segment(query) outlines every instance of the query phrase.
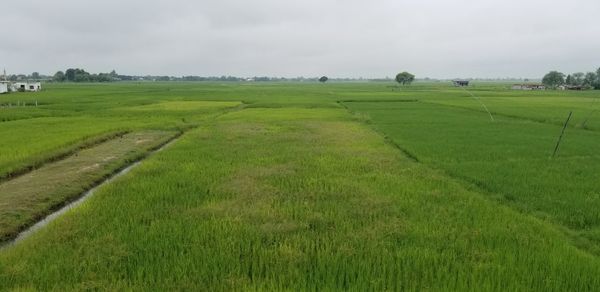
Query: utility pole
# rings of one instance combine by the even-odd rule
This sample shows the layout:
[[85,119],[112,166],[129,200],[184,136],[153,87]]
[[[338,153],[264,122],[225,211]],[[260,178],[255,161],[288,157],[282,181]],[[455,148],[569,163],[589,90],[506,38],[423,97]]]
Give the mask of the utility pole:
[[572,116],[572,111],[570,111],[568,116],[565,122],[560,135],[557,142],[552,155],[551,158],[551,159],[555,158],[556,155],[558,151],[564,134],[570,120]]

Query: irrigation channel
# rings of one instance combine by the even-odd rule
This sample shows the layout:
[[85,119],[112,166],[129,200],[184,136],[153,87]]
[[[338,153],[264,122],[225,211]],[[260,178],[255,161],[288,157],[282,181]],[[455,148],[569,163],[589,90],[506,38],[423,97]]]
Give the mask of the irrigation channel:
[[70,210],[80,205],[88,199],[100,188],[110,183],[116,179],[128,173],[133,169],[138,166],[146,159],[154,154],[163,150],[168,147],[179,139],[182,135],[178,135],[157,149],[149,153],[142,159],[134,162],[107,178],[99,184],[83,193],[78,199],[66,205],[42,219],[33,225],[19,233],[15,238],[4,243],[0,243],[0,250],[14,245],[27,238],[56,219]]

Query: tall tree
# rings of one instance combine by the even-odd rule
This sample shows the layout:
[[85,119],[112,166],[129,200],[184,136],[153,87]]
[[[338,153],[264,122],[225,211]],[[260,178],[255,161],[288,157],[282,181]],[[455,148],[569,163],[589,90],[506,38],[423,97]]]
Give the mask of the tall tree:
[[56,82],[61,82],[65,81],[65,73],[61,72],[63,71],[59,71],[54,74],[53,79]]
[[66,70],[65,75],[65,80],[68,81],[72,82],[75,81],[75,77],[76,73],[75,69],[70,68]]
[[565,84],[565,78],[563,73],[556,71],[551,71],[544,76],[542,80],[542,83],[548,87],[553,88],[555,88],[561,85]]
[[570,74],[568,75],[567,76],[565,80],[565,84],[567,85],[571,85],[573,84],[573,80],[571,75]]
[[595,87],[595,85],[597,78],[597,74],[593,72],[587,72],[585,76],[583,81],[583,85],[586,86],[591,87]]
[[406,71],[397,74],[395,79],[399,84],[404,85],[409,85],[414,81],[415,77],[416,76]]
[[581,72],[577,72],[572,74],[572,84],[577,86],[581,86],[582,85],[584,80],[585,74]]
[[323,76],[319,78],[319,82],[324,83],[328,81],[328,77],[327,76]]

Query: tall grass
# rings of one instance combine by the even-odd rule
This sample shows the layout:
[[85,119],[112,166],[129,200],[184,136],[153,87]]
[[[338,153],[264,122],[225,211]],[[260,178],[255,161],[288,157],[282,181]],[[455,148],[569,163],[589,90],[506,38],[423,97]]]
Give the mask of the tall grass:
[[367,127],[354,120],[341,109],[248,109],[225,115],[216,121],[186,134],[174,145],[146,161],[141,167],[101,190],[81,207],[69,213],[21,244],[0,253],[0,289],[217,290],[536,290],[542,291],[589,290],[599,286],[600,263],[597,258],[575,248],[567,237],[550,225],[488,200],[437,171],[408,159]]
[[[386,83],[116,83],[112,84],[51,84],[43,92],[1,95],[0,102],[38,101],[38,107],[0,108],[0,135],[11,140],[0,141],[0,172],[32,164],[105,133],[122,130],[192,128],[180,141],[144,162],[141,167],[100,190],[93,198],[16,246],[0,251],[0,290],[443,290],[484,290],[591,291],[600,287],[598,187],[595,181],[599,117],[592,115],[584,132],[579,125],[596,92],[521,92],[506,90],[506,84],[476,84],[470,89],[485,101],[497,120],[491,124],[487,115],[464,91],[439,83],[419,83],[398,89]],[[548,161],[560,124],[570,109],[574,111],[575,123],[567,131],[558,159]],[[233,105],[242,110],[215,118]],[[408,158],[391,143],[417,158],[418,162]],[[360,115],[350,116],[343,104]],[[225,102],[206,107],[207,101]],[[340,104],[344,100],[364,101]],[[373,131],[374,126],[387,140]]]
[[[370,115],[373,125],[424,163],[442,169],[455,176],[474,184],[502,202],[570,229],[574,234],[583,236],[579,243],[595,253],[600,253],[600,197],[598,193],[600,185],[596,175],[600,170],[600,157],[595,146],[600,140],[600,133],[574,128],[568,129],[557,159],[549,159],[561,128],[559,124],[534,122],[525,119],[500,116],[494,124],[486,118],[486,113],[426,103],[365,103],[347,103],[352,110]],[[543,115],[543,109],[531,106],[528,110]]]
[[[166,101],[134,106],[125,106],[120,102],[113,102],[107,108],[103,108],[96,104],[74,103],[85,108],[82,113],[78,110],[65,111],[63,116],[33,117],[25,117],[0,123],[0,179],[13,176],[26,170],[38,167],[46,162],[73,152],[78,149],[94,143],[114,134],[139,129],[183,129],[195,126],[199,122],[214,114],[241,105],[237,102],[185,101]],[[46,110],[48,115],[54,114],[54,110],[48,110],[52,105],[45,104],[29,110],[36,112]],[[0,119],[5,115],[11,115],[15,110],[26,111],[22,108],[12,108],[8,109],[0,109]],[[132,102],[128,99],[125,103]]]

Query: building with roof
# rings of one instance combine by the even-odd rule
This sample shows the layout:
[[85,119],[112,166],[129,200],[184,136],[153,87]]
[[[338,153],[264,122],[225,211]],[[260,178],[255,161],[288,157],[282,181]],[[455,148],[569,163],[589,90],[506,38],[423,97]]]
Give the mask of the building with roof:
[[9,92],[9,84],[6,82],[0,82],[0,94],[7,93]]
[[542,84],[514,84],[512,87],[513,90],[545,90],[546,88],[546,86]]
[[454,86],[459,87],[469,86],[469,81],[467,80],[453,80],[453,82]]
[[26,92],[26,91],[33,92],[41,91],[42,87],[41,86],[41,82],[16,82],[18,83],[14,83],[13,87],[15,91]]

